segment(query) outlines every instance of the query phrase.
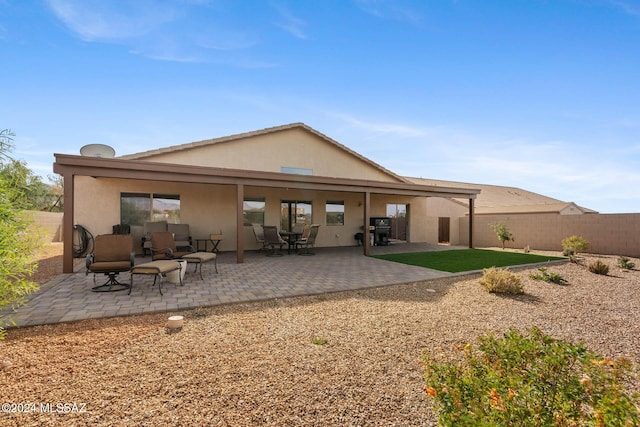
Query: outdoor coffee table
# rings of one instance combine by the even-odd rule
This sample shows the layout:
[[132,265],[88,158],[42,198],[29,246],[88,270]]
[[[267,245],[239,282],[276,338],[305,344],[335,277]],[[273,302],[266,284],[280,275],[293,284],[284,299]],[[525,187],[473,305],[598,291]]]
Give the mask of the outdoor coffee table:
[[196,265],[194,272],[198,271],[198,267],[200,267],[200,276],[203,281],[202,268],[202,264],[210,261],[214,261],[216,275],[218,273],[217,264],[217,254],[210,252],[196,252],[191,254],[183,255],[181,259],[187,261],[187,263],[195,263]]
[[[131,286],[129,289],[129,295],[133,287],[133,278],[135,274],[154,275],[154,281],[153,286],[155,286],[158,276],[164,276],[168,273],[178,270],[179,274],[182,267],[178,261],[172,260],[158,260],[136,265],[131,270]],[[183,286],[181,275],[178,274],[180,285]],[[161,282],[158,283],[160,293],[162,296]]]

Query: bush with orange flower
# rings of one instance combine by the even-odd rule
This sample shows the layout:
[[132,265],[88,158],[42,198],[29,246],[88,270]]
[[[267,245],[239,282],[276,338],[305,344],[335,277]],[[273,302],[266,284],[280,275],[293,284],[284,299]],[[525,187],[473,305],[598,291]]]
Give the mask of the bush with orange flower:
[[468,345],[459,348],[458,361],[438,360],[429,356],[424,357],[425,393],[435,401],[439,414],[439,426],[639,426],[640,420],[637,404],[638,396],[627,393],[624,388],[633,371],[629,359],[605,359],[590,351],[582,344],[574,344],[552,338],[534,327],[527,335],[512,329],[499,338],[492,334],[481,336],[477,346]]

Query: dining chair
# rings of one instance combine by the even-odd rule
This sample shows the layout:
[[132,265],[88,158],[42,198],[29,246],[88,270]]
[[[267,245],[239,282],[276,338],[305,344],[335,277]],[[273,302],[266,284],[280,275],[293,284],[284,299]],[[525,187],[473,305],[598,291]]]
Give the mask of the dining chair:
[[261,224],[253,223],[252,226],[253,231],[256,241],[259,245],[259,250],[261,250],[265,249],[265,243],[264,230],[262,225]]
[[296,250],[299,248],[303,248],[303,250],[298,252],[299,255],[315,255],[315,253],[309,251],[309,248],[314,246],[315,242],[319,229],[319,224],[313,224],[305,228],[305,232],[299,240],[295,242]]
[[[266,254],[269,256],[282,256],[282,248],[287,242],[281,238],[279,234],[276,226],[263,226],[265,244],[264,242],[264,247],[271,250]],[[276,251],[276,246],[280,247],[277,253]]]

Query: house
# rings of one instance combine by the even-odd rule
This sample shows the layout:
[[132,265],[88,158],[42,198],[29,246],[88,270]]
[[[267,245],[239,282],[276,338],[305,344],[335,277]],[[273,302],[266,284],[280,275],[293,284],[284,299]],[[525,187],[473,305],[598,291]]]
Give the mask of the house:
[[[474,214],[478,222],[485,218],[491,218],[495,221],[502,218],[507,219],[516,216],[526,216],[532,225],[531,217],[539,218],[572,215],[597,214],[594,210],[579,206],[572,202],[566,202],[516,187],[470,183],[409,177],[409,181],[422,185],[450,187],[461,187],[479,190],[480,192],[474,202]],[[428,208],[429,216],[439,218],[438,243],[464,244],[465,233],[460,234],[460,219],[468,217],[469,205],[467,199],[446,198],[428,199]],[[489,231],[489,238],[494,235]],[[476,236],[478,236],[478,228],[476,227]],[[519,236],[524,234],[518,231]]]
[[[399,176],[301,122],[287,125],[117,157],[107,157],[55,154],[54,172],[63,176],[65,213],[63,227],[64,254],[63,272],[73,272],[73,227],[78,223],[95,235],[111,233],[113,225],[127,222],[135,239],[141,238],[143,223],[150,220],[164,219],[189,225],[192,237],[202,239],[219,230],[225,236],[219,249],[236,252],[237,262],[244,262],[244,251],[258,248],[250,223],[257,222],[285,229],[300,221],[321,224],[316,247],[356,246],[355,234],[368,230],[370,218],[387,216],[387,205],[404,205],[407,215],[407,231],[405,239],[410,242],[432,242],[437,233],[433,219],[429,219],[428,199],[467,200],[469,222],[468,235],[469,246],[473,245],[473,206],[480,189],[462,186],[430,185]],[[369,255],[370,240],[363,239],[363,254]]]

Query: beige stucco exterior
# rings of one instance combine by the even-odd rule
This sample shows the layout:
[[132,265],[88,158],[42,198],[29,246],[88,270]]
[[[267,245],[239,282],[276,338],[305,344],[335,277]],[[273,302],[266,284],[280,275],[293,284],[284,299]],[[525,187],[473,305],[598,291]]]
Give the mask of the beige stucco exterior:
[[[120,223],[120,192],[176,194],[180,196],[181,208],[181,223],[190,224],[191,234],[194,239],[204,239],[211,233],[221,230],[225,237],[219,248],[223,250],[234,250],[237,246],[236,236],[235,187],[227,185],[172,183],[161,183],[153,181],[137,181],[122,179],[76,177],[76,199],[74,214],[76,221],[95,235],[112,233],[112,225]],[[313,212],[312,222],[321,225],[317,241],[317,247],[334,246],[355,246],[354,234],[362,231],[364,216],[362,195],[355,193],[310,191],[249,187],[244,191],[247,198],[265,198],[265,224],[280,224],[280,204],[282,200],[298,200],[311,201]],[[425,210],[426,199],[402,196],[373,195],[371,202],[371,216],[386,216],[386,203],[410,204],[411,208],[410,212],[419,214]],[[345,212],[345,223],[341,226],[327,226],[325,204],[327,200],[344,200]],[[421,220],[410,221],[408,233],[410,241],[425,242],[429,235],[425,222]],[[246,226],[244,232],[244,242],[247,249],[258,249],[251,227]],[[134,240],[139,242],[143,235],[142,226],[132,226],[132,233]],[[99,198],[94,196],[100,194]]]
[[[362,231],[365,220],[365,191],[348,183],[361,181],[386,183],[414,188],[414,184],[306,126],[296,124],[275,129],[248,133],[240,136],[203,141],[120,157],[126,161],[150,162],[155,170],[162,169],[162,164],[187,166],[191,168],[222,168],[240,171],[262,171],[298,181],[290,187],[246,185],[243,189],[244,198],[260,198],[265,200],[264,224],[279,225],[282,200],[310,201],[312,205],[312,222],[320,225],[316,246],[352,246],[358,244],[353,235]],[[85,174],[73,176],[74,197],[73,210],[74,224],[80,224],[94,235],[111,233],[113,225],[120,223],[120,207],[121,193],[170,194],[180,196],[180,223],[189,224],[193,239],[205,239],[211,233],[223,232],[224,238],[219,247],[222,251],[238,249],[238,238],[243,240],[241,247],[248,249],[258,249],[251,226],[238,224],[237,203],[237,188],[235,184],[215,184],[187,182],[171,182],[148,179],[129,179],[103,176],[94,178]],[[437,219],[428,218],[428,198],[404,195],[400,186],[397,194],[370,194],[368,216],[386,216],[386,204],[406,204],[408,208],[407,240],[413,242],[437,242]],[[345,187],[339,191],[326,191],[302,188],[306,177],[280,173],[282,167],[306,169],[312,172],[312,176],[329,177],[345,183]],[[329,201],[344,201],[344,225],[327,225],[325,205]],[[143,225],[132,225],[131,229],[135,242],[140,242],[143,235]]]
[[273,172],[281,172],[282,167],[305,169],[312,171],[312,175],[331,177],[363,179],[377,181],[400,182],[404,180],[376,165],[336,142],[302,127],[292,127],[270,133],[251,133],[244,138],[220,141],[216,140],[203,141],[174,147],[170,149],[153,151],[130,156],[123,156],[123,158],[143,158],[150,161],[167,163]]

